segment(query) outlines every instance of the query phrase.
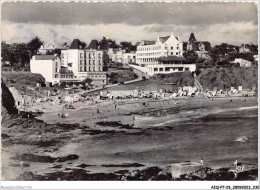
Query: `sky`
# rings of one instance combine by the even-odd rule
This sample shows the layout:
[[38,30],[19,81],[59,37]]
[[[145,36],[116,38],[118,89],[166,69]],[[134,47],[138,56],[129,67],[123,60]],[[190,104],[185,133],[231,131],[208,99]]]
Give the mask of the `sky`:
[[125,41],[130,41],[133,43],[144,40],[156,40],[158,36],[164,36],[172,34],[175,36],[179,36],[182,41],[187,41],[192,31],[198,41],[209,41],[213,45],[219,44],[224,42],[236,45],[244,43],[252,43],[257,44],[258,21],[257,18],[257,6],[255,3],[229,2],[207,2],[202,3],[188,2],[172,2],[168,3],[150,2],[132,2],[130,3],[116,2],[105,3],[69,2],[5,2],[2,4],[1,17],[2,21],[1,30],[1,38],[8,43],[14,43],[27,42],[36,36],[40,37],[46,44],[51,42],[58,43],[70,43],[74,39],[79,39],[89,44],[92,39],[100,40],[104,36],[116,40],[116,42]]

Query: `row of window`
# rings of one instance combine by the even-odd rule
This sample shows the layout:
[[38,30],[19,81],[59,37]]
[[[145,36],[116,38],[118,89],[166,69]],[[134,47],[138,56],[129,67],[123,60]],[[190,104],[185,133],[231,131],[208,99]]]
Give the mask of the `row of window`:
[[138,61],[143,62],[152,62],[157,61],[158,58],[143,58],[141,59],[142,58],[138,59]]
[[[86,66],[87,62],[90,66],[93,62],[93,65],[95,65],[95,60],[87,60],[89,61],[85,60],[84,59],[84,63]],[[83,60],[80,60],[80,65],[83,65]],[[101,65],[101,60],[98,60],[98,65]]]
[[[84,53],[84,57],[87,58],[95,58],[95,53]],[[97,57],[100,58],[101,58],[101,53],[97,53]],[[80,58],[83,58],[83,53],[80,53]]]
[[105,78],[107,76],[103,75],[89,75],[87,76],[83,76],[81,77],[92,78]]
[[83,66],[85,67],[81,66],[79,68],[79,72],[89,72],[102,71],[102,67],[98,67],[96,71],[96,68],[95,67],[91,67]]
[[[138,53],[137,56],[157,56],[162,54],[160,53],[162,52],[156,52],[154,53]],[[174,55],[174,52],[168,52],[168,56],[169,55]],[[167,52],[163,52],[165,53],[161,55],[164,55],[166,56],[167,54]],[[179,52],[176,52],[175,55],[179,55]]]
[[161,46],[154,46],[150,47],[138,47],[138,51],[147,51],[156,50],[160,50],[161,48]]
[[[165,71],[167,71],[165,72],[170,71],[171,67],[166,67],[164,68],[154,68],[154,72],[156,72],[160,71],[161,72]],[[177,67],[179,68],[172,68],[174,72],[175,71],[185,71],[183,70],[188,71],[189,71],[189,68]]]
[[[73,75],[61,75],[61,78],[73,78]],[[55,74],[55,78],[59,78],[59,75],[57,74]]]
[[137,56],[156,56],[161,55],[161,52],[156,52],[152,53],[137,53]]
[[[154,46],[150,47],[138,47],[138,51],[148,51],[161,50],[161,46]],[[178,43],[176,49],[178,50],[179,49],[179,45]],[[165,48],[165,50],[169,49],[167,47],[167,44],[164,48]],[[172,46],[169,48],[172,50],[175,48]]]

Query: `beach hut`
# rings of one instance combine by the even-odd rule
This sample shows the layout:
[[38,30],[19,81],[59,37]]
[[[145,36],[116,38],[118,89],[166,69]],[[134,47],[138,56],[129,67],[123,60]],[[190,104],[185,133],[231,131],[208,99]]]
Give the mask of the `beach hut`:
[[41,83],[36,83],[36,87],[41,87]]
[[52,83],[50,82],[46,82],[46,87],[52,87]]

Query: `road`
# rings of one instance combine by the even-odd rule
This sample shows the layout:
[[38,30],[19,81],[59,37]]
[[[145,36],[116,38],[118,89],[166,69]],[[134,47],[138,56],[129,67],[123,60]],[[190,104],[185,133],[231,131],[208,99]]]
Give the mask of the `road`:
[[[146,74],[136,69],[132,68],[134,73],[137,74],[138,77],[136,79],[124,82],[124,85],[126,85],[141,81],[143,80],[143,76],[144,77],[147,79],[149,79],[149,75]],[[108,89],[112,87],[118,86],[119,84],[118,82],[117,84],[113,84],[107,85],[103,88],[104,87],[101,87],[89,90],[84,91],[77,93],[80,95],[87,93],[100,91],[104,89]]]

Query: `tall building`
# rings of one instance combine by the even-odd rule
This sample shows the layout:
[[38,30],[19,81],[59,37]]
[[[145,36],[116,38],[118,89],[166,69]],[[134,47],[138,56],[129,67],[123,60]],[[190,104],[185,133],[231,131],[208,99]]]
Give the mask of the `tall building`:
[[137,53],[136,60],[137,64],[141,65],[142,64],[146,64],[144,65],[151,64],[157,64],[158,62],[158,58],[160,57],[175,56],[179,57],[183,56],[183,42],[179,40],[181,39],[179,37],[175,37],[172,33],[170,36],[162,37],[157,37],[157,41],[143,41],[137,46],[137,50],[136,55]]
[[179,37],[175,37],[172,33],[170,36],[161,37],[157,37],[157,41],[143,41],[137,44],[136,61],[137,65],[133,64],[131,66],[149,75],[160,74],[167,74],[175,72],[191,71],[195,71],[196,67],[195,64],[183,64],[184,59],[183,54],[183,43]]
[[103,51],[99,50],[97,45],[96,44],[95,40],[93,40],[87,48],[84,48],[84,44],[78,39],[74,39],[70,46],[68,50],[62,50],[61,53],[61,65],[67,67],[69,71],[72,71],[75,77],[79,80],[84,80],[85,78],[89,78],[93,80],[92,84],[99,86],[100,85],[105,85],[106,83],[106,72],[103,72]]

